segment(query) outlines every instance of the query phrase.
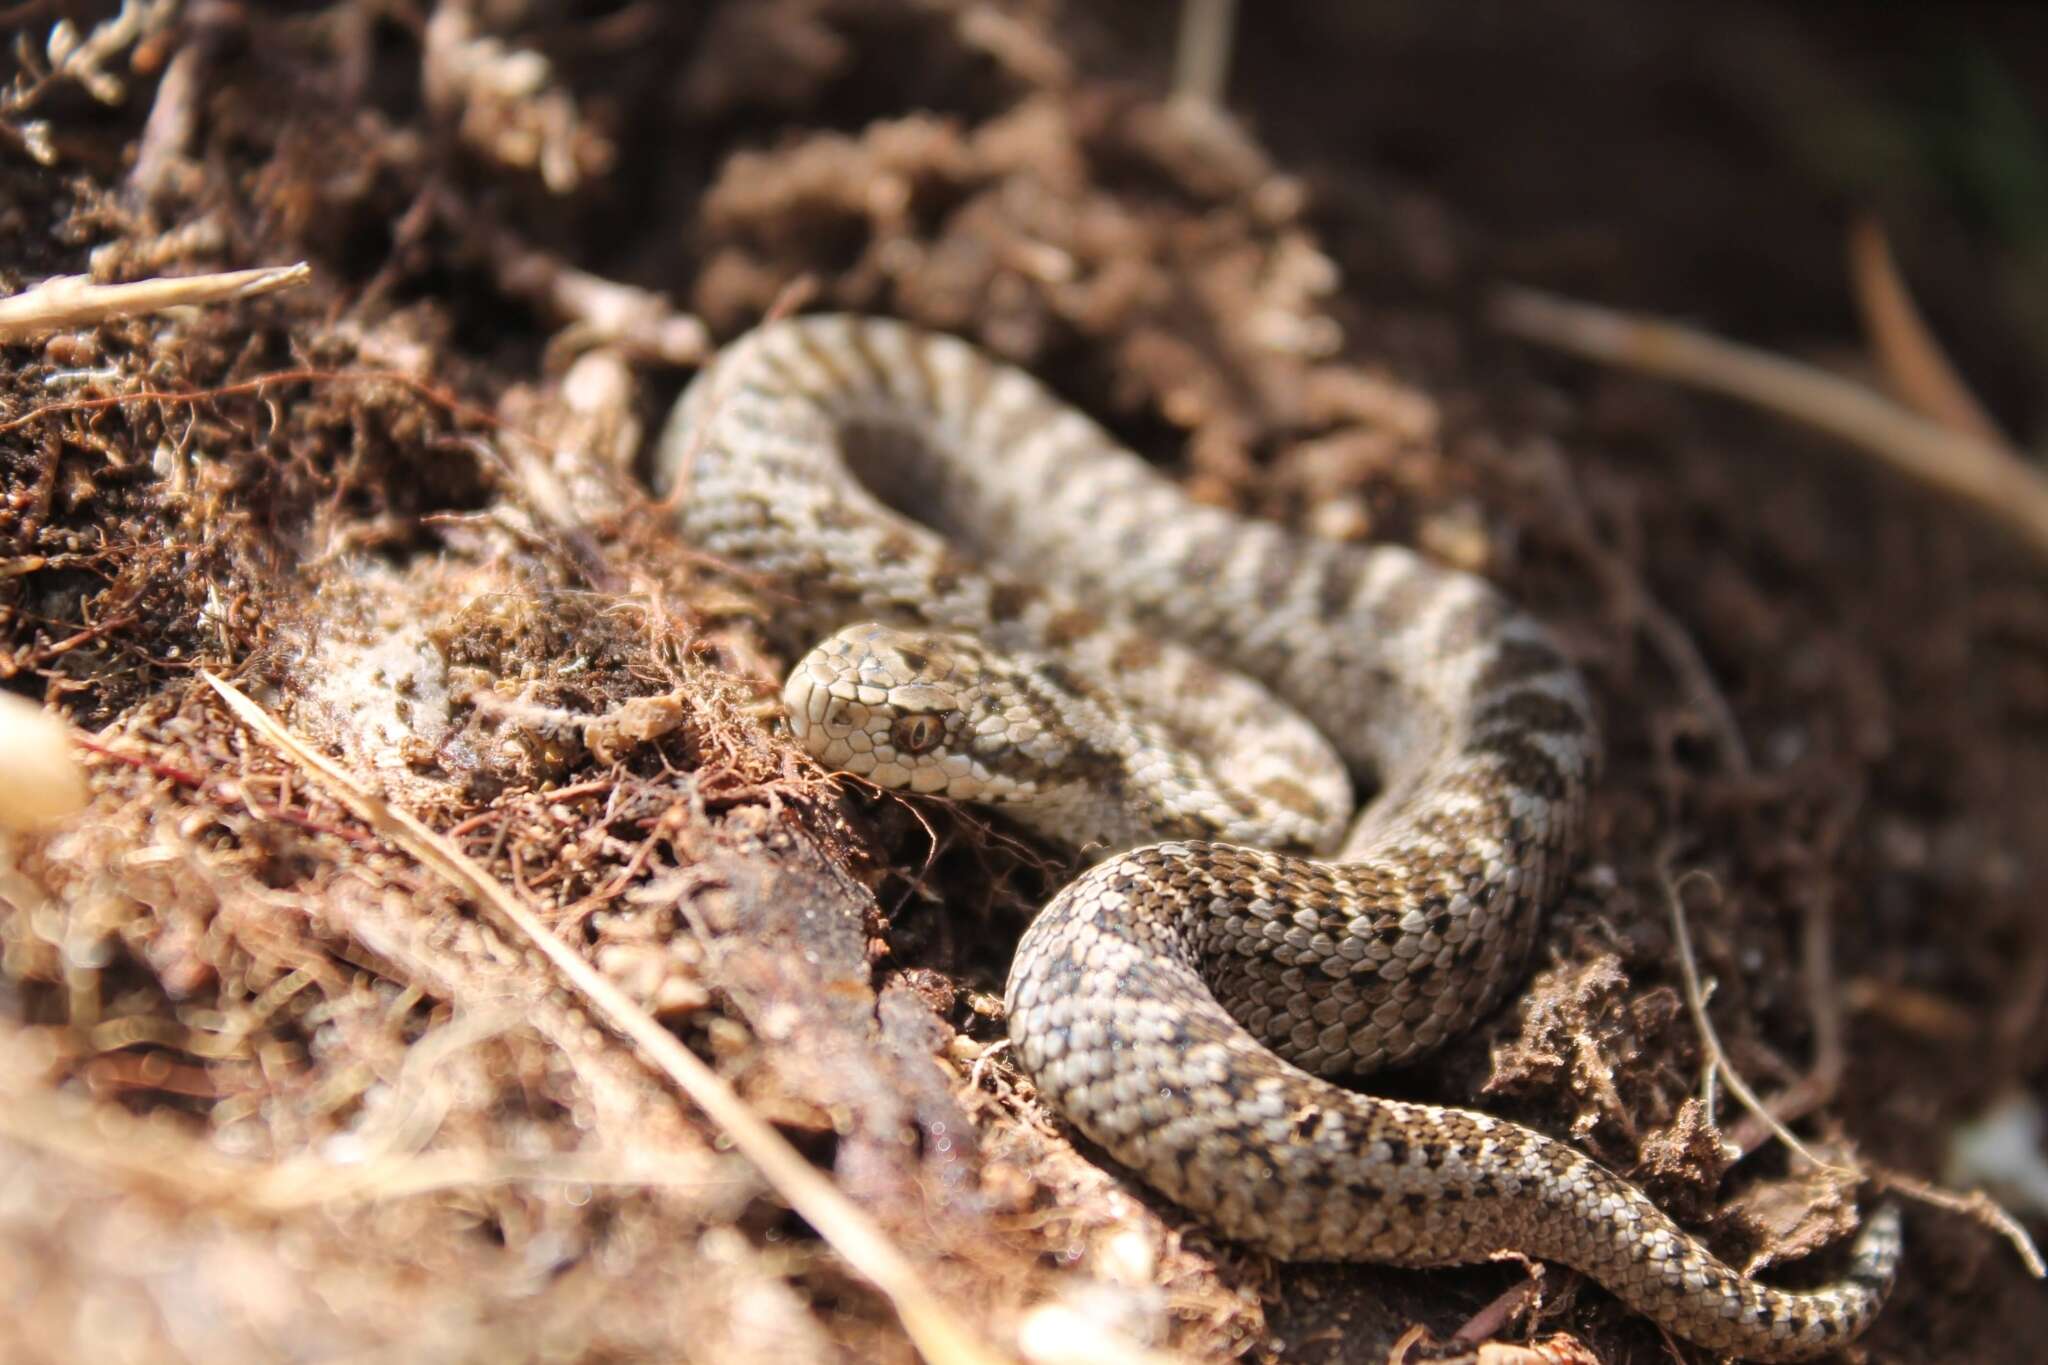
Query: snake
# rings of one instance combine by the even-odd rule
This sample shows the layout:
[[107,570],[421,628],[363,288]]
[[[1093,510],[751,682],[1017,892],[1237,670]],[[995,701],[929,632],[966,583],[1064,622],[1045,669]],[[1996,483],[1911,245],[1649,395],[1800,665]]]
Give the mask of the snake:
[[1224,1236],[1282,1259],[1434,1267],[1516,1256],[1574,1267],[1669,1333],[1719,1353],[1783,1361],[1827,1352],[1858,1336],[1881,1309],[1902,1251],[1897,1207],[1884,1201],[1863,1221],[1839,1278],[1806,1291],[1762,1284],[1728,1265],[1635,1185],[1562,1140],[1478,1111],[1376,1097],[1336,1082],[1418,1059],[1498,1007],[1525,969],[1543,909],[1562,892],[1580,843],[1601,749],[1587,683],[1550,632],[1487,580],[1400,545],[1323,539],[1201,502],[1031,376],[958,338],[885,318],[821,313],[770,320],[731,342],[691,381],[657,440],[656,473],[693,548],[777,590],[768,632],[797,662],[782,692],[792,734],[824,765],[885,787],[986,804],[1077,854],[1084,868],[1035,915],[1016,948],[1004,997],[1014,1058],[1048,1104],[1112,1159]]

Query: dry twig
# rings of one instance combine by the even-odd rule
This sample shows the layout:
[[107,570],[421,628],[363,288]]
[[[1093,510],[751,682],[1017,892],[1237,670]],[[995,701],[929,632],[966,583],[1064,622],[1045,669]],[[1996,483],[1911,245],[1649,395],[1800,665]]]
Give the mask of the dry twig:
[[172,308],[240,300],[304,284],[312,277],[310,267],[302,262],[290,266],[258,268],[202,275],[158,278],[119,284],[100,284],[80,275],[54,276],[0,301],[0,343],[24,342],[65,328],[91,325],[114,318],[148,315]]
[[1173,86],[1175,99],[1220,107],[1226,86],[1234,38],[1236,0],[1184,0],[1179,29]]
[[1495,299],[1495,324],[1517,335],[1610,364],[1622,365],[1735,397],[1834,434],[1911,477],[1970,502],[2019,531],[2036,551],[2048,555],[2048,479],[1998,446],[1925,419],[1864,386],[1812,366],[1732,343],[1683,325],[1578,303],[1527,290],[1509,289]]
[[2037,1279],[2048,1277],[2048,1267],[2026,1229],[2013,1215],[1982,1191],[1960,1195],[1900,1173],[1886,1171],[1880,1179],[1884,1187],[1934,1207],[1963,1214],[2004,1236],[2013,1247],[2030,1275]]
[[1718,1076],[1741,1104],[1789,1148],[1816,1168],[1841,1176],[1860,1179],[1864,1174],[1860,1169],[1827,1162],[1815,1154],[1775,1116],[1728,1059],[1706,1009],[1704,988],[1698,969],[1682,899],[1683,884],[1694,879],[1713,885],[1709,875],[1696,869],[1674,879],[1670,869],[1668,852],[1659,852],[1657,866],[1678,953],[1685,999],[1702,1047],[1708,1055],[1710,1075]]
[[1454,1332],[1451,1340],[1458,1344],[1478,1344],[1492,1339],[1517,1318],[1534,1309],[1540,1303],[1544,1272],[1541,1262],[1525,1262],[1529,1273],[1526,1278],[1516,1281],[1473,1315]]
[[1958,375],[1920,313],[1904,281],[1883,230],[1873,219],[1859,219],[1851,229],[1848,252],[1852,285],[1875,356],[1896,396],[1915,411],[1948,429],[2009,450],[2012,446]]

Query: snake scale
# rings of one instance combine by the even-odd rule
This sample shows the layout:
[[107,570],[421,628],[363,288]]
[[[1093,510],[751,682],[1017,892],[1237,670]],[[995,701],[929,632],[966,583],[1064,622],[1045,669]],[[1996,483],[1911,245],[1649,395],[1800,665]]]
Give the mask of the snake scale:
[[[1542,908],[1562,887],[1599,749],[1583,681],[1542,628],[1479,577],[1432,564],[1407,548],[1325,542],[1197,503],[1028,376],[956,339],[885,320],[814,315],[768,323],[729,345],[676,405],[657,459],[694,545],[781,588],[775,630],[792,653],[814,646],[784,689],[794,731],[825,762],[881,785],[999,803],[1023,823],[1099,858],[1038,914],[1017,948],[1006,994],[1015,1055],[1048,1101],[1111,1156],[1225,1235],[1284,1258],[1434,1267],[1517,1253],[1578,1268],[1668,1331],[1714,1350],[1763,1359],[1794,1359],[1838,1347],[1862,1331],[1882,1304],[1901,1250],[1896,1210],[1886,1204],[1864,1223],[1841,1280],[1807,1292],[1766,1287],[1732,1270],[1635,1187],[1568,1145],[1483,1113],[1369,1097],[1319,1079],[1410,1061],[1476,1021],[1518,980]],[[1348,770],[1371,775],[1379,792],[1348,829]]]

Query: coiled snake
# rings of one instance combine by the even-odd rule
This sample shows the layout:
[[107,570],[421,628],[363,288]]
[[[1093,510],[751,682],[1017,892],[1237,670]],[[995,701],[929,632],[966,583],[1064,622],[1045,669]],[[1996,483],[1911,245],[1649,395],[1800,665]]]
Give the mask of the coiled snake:
[[[1807,1293],[1769,1288],[1733,1271],[1630,1184],[1562,1142],[1477,1112],[1377,1099],[1320,1080],[1411,1060],[1477,1020],[1513,983],[1572,854],[1598,746],[1582,681],[1541,628],[1477,577],[1433,565],[1407,549],[1306,539],[1196,503],[1033,380],[958,340],[883,320],[820,315],[767,324],[727,347],[676,406],[658,456],[695,546],[777,583],[790,599],[774,624],[794,649],[826,641],[793,670],[785,694],[794,731],[827,764],[890,786],[997,802],[1046,836],[1107,853],[1043,909],[1017,948],[1006,997],[1017,1058],[1052,1104],[1113,1157],[1224,1234],[1286,1258],[1429,1266],[1481,1261],[1507,1250],[1579,1268],[1656,1323],[1705,1347],[1767,1360],[1828,1351],[1860,1333],[1880,1306],[1900,1253],[1896,1211],[1885,1205],[1864,1225],[1842,1280]],[[1379,792],[1346,834],[1348,767],[1374,776]]]

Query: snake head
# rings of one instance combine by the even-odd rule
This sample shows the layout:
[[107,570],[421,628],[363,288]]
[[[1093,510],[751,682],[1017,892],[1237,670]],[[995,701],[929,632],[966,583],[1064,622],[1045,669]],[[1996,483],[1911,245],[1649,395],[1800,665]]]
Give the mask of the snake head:
[[880,786],[984,802],[1027,799],[1035,784],[1016,771],[1015,754],[1026,752],[1043,727],[1020,705],[1015,666],[967,637],[902,630],[870,623],[844,628],[811,651],[793,669],[782,693],[794,735],[827,768],[857,775]]

